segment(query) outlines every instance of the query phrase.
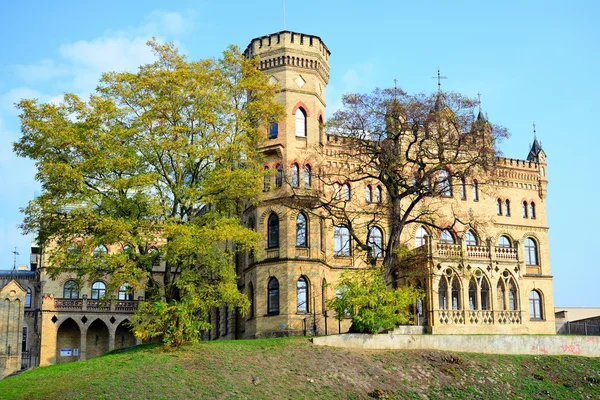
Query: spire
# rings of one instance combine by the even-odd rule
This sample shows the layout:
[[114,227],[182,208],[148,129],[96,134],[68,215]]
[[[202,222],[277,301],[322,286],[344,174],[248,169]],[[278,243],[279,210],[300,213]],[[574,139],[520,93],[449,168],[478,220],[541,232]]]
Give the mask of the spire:
[[487,122],[487,120],[486,116],[484,116],[481,105],[481,94],[482,93],[478,92],[478,101],[479,109],[477,117],[477,121],[482,122]]
[[533,126],[534,140],[527,158],[528,161],[538,162],[538,156],[543,150],[540,142],[538,142],[536,132],[536,126],[535,122],[533,122]]

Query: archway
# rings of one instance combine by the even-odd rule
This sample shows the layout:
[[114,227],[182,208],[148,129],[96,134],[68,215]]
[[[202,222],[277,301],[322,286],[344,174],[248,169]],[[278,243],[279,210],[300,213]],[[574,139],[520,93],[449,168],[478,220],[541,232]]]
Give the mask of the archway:
[[96,319],[89,327],[87,331],[86,346],[86,358],[89,359],[101,355],[105,353],[109,350],[109,332],[107,327],[105,323],[100,319]]
[[81,331],[77,323],[72,319],[68,317],[59,327],[57,333],[56,356],[56,362],[57,364],[75,361],[79,360],[81,343]]
[[134,335],[129,326],[129,321],[126,319],[119,324],[116,330],[115,335],[115,339],[114,348],[121,348],[130,347],[136,345],[136,340]]

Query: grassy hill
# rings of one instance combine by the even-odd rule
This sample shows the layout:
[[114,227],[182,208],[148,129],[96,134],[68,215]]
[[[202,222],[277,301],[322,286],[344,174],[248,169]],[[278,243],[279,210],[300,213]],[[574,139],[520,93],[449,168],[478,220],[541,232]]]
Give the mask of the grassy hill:
[[244,341],[219,341],[186,346],[178,350],[171,350],[158,346],[144,346],[124,352],[108,354],[88,361],[35,369],[0,381],[0,399],[198,399],[300,399],[305,398],[342,399],[384,398],[388,399],[451,398],[505,399],[509,398],[572,399],[600,399],[600,359],[566,356],[512,356],[426,351],[392,351],[341,349],[313,346],[305,337]]

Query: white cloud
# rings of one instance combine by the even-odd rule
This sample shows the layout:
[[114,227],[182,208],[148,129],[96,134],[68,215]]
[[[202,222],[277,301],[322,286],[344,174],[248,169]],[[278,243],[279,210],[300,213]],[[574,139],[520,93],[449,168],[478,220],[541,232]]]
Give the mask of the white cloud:
[[329,115],[342,108],[342,96],[345,94],[362,92],[366,91],[370,91],[373,86],[375,75],[375,66],[371,63],[365,63],[352,66],[342,74],[338,86],[334,83],[330,83],[326,94],[328,106]]
[[186,10],[184,15],[177,12],[154,11],[145,17],[146,23],[139,29],[143,34],[162,35],[180,35],[192,32],[194,28],[194,21],[196,17],[196,13],[191,10]]

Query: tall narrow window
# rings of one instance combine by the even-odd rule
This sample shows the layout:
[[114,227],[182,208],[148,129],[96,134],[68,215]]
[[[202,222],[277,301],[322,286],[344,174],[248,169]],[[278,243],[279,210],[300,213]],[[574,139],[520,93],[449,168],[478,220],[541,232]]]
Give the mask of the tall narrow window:
[[296,119],[296,136],[301,137],[306,137],[306,114],[304,110],[302,108],[298,108],[296,111],[295,115]]
[[526,265],[539,265],[538,262],[538,253],[537,246],[536,242],[532,239],[531,238],[527,238],[526,237],[524,246],[525,250],[525,257]]
[[275,179],[276,187],[280,188],[281,186],[282,188],[283,180],[283,168],[281,164],[278,164],[276,167],[276,177]]
[[509,216],[511,215],[510,210],[510,202],[507,198],[504,203],[505,207],[505,216]]
[[279,248],[279,219],[276,214],[272,213],[269,217],[268,222],[268,248]]
[[497,199],[496,201],[497,215],[501,216],[502,214],[502,201],[501,199]]
[[26,308],[30,308],[31,306],[31,301],[32,293],[31,288],[28,287],[25,299],[25,303],[24,307]]
[[383,246],[383,233],[379,227],[371,227],[369,230],[369,235],[368,242],[371,247],[371,250],[373,258],[379,258],[382,256]]
[[303,213],[299,213],[296,220],[296,246],[301,247],[307,247],[308,244],[307,239],[307,218]]
[[509,297],[508,301],[509,301],[508,305],[509,305],[508,309],[512,311],[517,310],[519,309],[517,301],[517,293],[516,286],[513,280],[511,278],[508,285],[508,293]]
[[299,168],[298,164],[294,163],[291,168],[292,175],[291,178],[292,182],[292,187],[296,187],[295,188],[299,186]]
[[530,217],[531,219],[535,219],[536,217],[535,203],[533,202],[531,202],[530,205]]
[[489,291],[490,293],[489,285],[486,279],[482,278],[480,286],[480,294],[481,310],[490,310]]
[[452,288],[451,292],[452,300],[452,308],[453,310],[457,310],[461,309],[460,292],[460,288],[458,280],[456,276],[454,276],[452,280]]
[[530,320],[541,320],[543,316],[542,315],[541,298],[540,293],[536,290],[532,290],[529,296],[529,300]]
[[425,245],[426,241],[426,237],[430,235],[429,234],[427,230],[422,226],[421,226],[417,229],[416,234],[415,243],[415,247],[419,247]]
[[75,281],[71,280],[69,280],[64,284],[63,293],[63,298],[68,299],[78,299],[79,297],[79,289],[78,285]]
[[343,225],[339,225],[334,228],[334,256],[350,256],[350,238],[349,231],[347,227]]
[[371,185],[367,185],[365,191],[365,198],[368,204],[372,202],[372,189]]
[[477,295],[476,297],[477,290],[477,286],[476,282],[474,278],[470,278],[468,295],[469,301],[469,309],[472,310],[476,310],[477,308]]
[[268,283],[268,314],[279,314],[279,284],[276,278],[272,277]]
[[443,229],[440,235],[440,243],[447,244],[455,244],[455,239],[453,235],[448,229]]
[[350,185],[347,183],[343,185],[343,197],[346,201],[350,200],[351,196],[351,192]]
[[449,171],[444,169],[440,171],[439,176],[439,185],[440,195],[444,197],[452,197],[450,172]]
[[276,122],[272,122],[270,123],[269,132],[269,137],[270,139],[277,138],[278,134],[278,125]]
[[460,197],[462,200],[466,200],[466,182],[464,177],[461,177],[460,180]]
[[93,283],[91,293],[91,299],[101,299],[106,293],[106,286],[104,282],[98,281]]
[[439,305],[439,309],[443,310],[447,310],[448,309],[447,298],[447,280],[445,276],[442,276],[440,280],[439,287],[438,286]]
[[254,291],[252,283],[253,282],[249,282],[248,289],[248,300],[249,298],[250,306],[248,312],[248,319],[253,319],[255,315],[255,309],[254,311],[255,306],[254,295]]
[[297,282],[297,313],[308,313],[308,285],[307,281],[305,277],[300,277]]
[[308,164],[304,166],[304,187],[306,188],[310,188],[312,184],[311,168]]
[[477,246],[478,244],[477,238],[473,232],[473,231],[470,230],[466,232],[465,237],[466,245],[469,246]]
[[377,186],[375,190],[375,202],[377,203],[381,203],[382,199],[382,190],[381,186]]
[[525,200],[522,204],[522,214],[523,218],[527,218],[528,216],[528,205],[526,201]]
[[475,179],[472,183],[472,189],[473,201],[477,201],[479,200],[478,191],[478,183]]

